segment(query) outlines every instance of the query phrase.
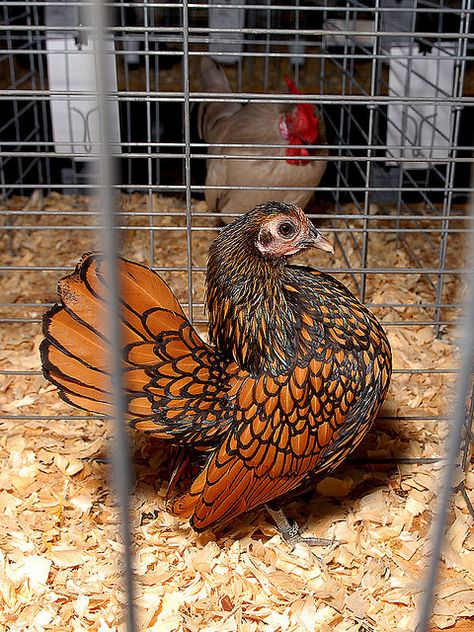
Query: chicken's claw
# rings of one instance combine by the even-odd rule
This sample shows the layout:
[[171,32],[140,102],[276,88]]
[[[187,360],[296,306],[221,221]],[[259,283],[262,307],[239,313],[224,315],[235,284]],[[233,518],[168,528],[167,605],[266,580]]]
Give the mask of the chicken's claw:
[[301,535],[299,527],[296,521],[290,521],[285,514],[282,509],[273,509],[268,505],[264,506],[272,518],[279,532],[283,538],[292,548],[299,543],[303,543],[309,546],[331,546],[337,544],[337,541],[333,539],[322,538],[310,536],[305,537]]

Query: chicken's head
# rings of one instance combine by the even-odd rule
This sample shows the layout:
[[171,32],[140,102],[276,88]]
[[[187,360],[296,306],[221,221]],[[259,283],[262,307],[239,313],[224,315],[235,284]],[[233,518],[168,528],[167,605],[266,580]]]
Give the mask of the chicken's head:
[[275,201],[268,201],[257,206],[252,210],[240,216],[233,222],[224,227],[210,246],[208,264],[208,278],[230,279],[228,283],[235,289],[236,277],[244,278],[246,287],[249,286],[249,279],[256,274],[256,270],[263,270],[265,275],[273,268],[277,269],[285,265],[288,258],[310,248],[314,248],[334,253],[333,245],[314,225],[299,206]]
[[244,229],[246,234],[250,236],[256,250],[261,256],[271,259],[279,259],[293,255],[310,248],[315,248],[334,253],[333,245],[319,232],[299,206],[277,202],[267,202],[260,205],[234,222],[234,226],[240,230]]
[[[279,123],[279,127],[282,138],[289,142],[286,149],[287,161],[290,164],[302,165],[309,161],[303,159],[311,154],[306,147],[295,147],[299,145],[312,145],[316,143],[319,136],[318,120],[312,105],[308,103],[298,103],[293,109],[282,116]],[[287,75],[285,79],[291,94],[302,94],[292,80]]]

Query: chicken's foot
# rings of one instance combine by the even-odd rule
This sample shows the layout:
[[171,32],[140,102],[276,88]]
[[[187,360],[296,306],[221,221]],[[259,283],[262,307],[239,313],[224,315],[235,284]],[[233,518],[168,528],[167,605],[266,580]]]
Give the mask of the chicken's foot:
[[309,536],[307,537],[301,535],[297,522],[295,521],[290,522],[282,509],[273,509],[267,504],[264,506],[272,518],[278,530],[286,542],[293,547],[298,543],[304,543],[310,546],[330,546],[335,544],[336,540]]

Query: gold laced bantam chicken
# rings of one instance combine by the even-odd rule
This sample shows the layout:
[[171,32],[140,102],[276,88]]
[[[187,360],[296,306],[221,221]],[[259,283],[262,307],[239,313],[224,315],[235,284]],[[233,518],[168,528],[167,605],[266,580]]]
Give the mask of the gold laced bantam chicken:
[[[200,104],[198,125],[201,138],[210,144],[208,151],[206,186],[205,197],[209,211],[216,211],[225,214],[246,211],[271,197],[275,200],[287,203],[292,202],[304,209],[310,200],[325,171],[327,151],[324,121],[318,108],[309,103],[266,103],[250,102],[245,104],[224,100],[218,102],[204,102]],[[211,93],[232,93],[231,87],[224,70],[210,58],[204,56],[201,61],[201,86],[203,91]],[[302,94],[290,78],[285,77],[291,94]],[[227,223],[233,219],[224,217],[223,221]],[[230,188],[230,186],[255,188]]]
[[[134,427],[180,447],[181,456],[172,476],[188,481],[186,489],[167,502],[171,513],[189,519],[197,532],[226,522],[265,503],[284,536],[293,541],[300,538],[297,527],[287,520],[277,501],[305,490],[337,467],[360,443],[374,420],[387,393],[391,372],[391,350],[383,329],[374,316],[336,278],[311,268],[288,264],[291,256],[310,248],[333,252],[333,246],[314,226],[298,206],[268,201],[224,227],[210,247],[206,279],[210,344],[205,343],[191,325],[168,285],[153,270],[122,259],[118,260],[121,287],[124,385],[128,399],[128,416]],[[41,353],[44,375],[58,387],[60,396],[72,405],[91,412],[111,414],[112,387],[105,360],[108,345],[106,291],[109,269],[101,254],[85,254],[72,274],[59,281],[60,303],[45,313]]]

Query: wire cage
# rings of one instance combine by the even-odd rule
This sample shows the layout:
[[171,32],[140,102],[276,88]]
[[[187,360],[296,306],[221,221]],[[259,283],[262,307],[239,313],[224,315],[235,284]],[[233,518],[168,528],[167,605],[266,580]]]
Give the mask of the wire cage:
[[[3,228],[0,244],[2,348],[0,352],[3,491],[0,495],[6,529],[0,597],[5,629],[120,629],[124,622],[121,574],[117,568],[119,514],[105,482],[107,421],[63,405],[42,377],[38,352],[42,312],[54,303],[56,280],[71,270],[82,253],[103,247],[103,205],[115,214],[108,231],[120,234],[120,254],[155,268],[171,286],[198,330],[206,332],[203,295],[207,248],[223,224],[250,207],[221,211],[208,208],[205,195],[219,187],[205,182],[212,161],[251,159],[285,161],[271,142],[208,143],[199,134],[199,104],[317,104],[326,129],[327,154],[307,158],[328,163],[319,185],[220,183],[228,192],[295,191],[312,193],[305,212],[335,240],[336,258],[308,256],[304,262],[338,276],[379,318],[390,336],[395,366],[390,395],[363,447],[348,464],[320,485],[307,505],[293,504],[293,513],[318,535],[325,531],[344,544],[324,554],[324,565],[306,550],[289,553],[259,511],[244,517],[221,534],[200,536],[159,510],[166,488],[166,462],[162,447],[134,433],[136,486],[122,532],[125,548],[134,551],[135,602],[129,593],[128,629],[184,630],[406,630],[427,629],[441,537],[446,532],[432,628],[469,629],[474,613],[473,477],[471,464],[474,397],[472,382],[472,308],[467,304],[465,341],[459,326],[473,271],[469,251],[474,92],[471,0],[277,1],[212,0],[191,2],[22,0],[2,3],[0,22],[0,181]],[[231,93],[205,90],[200,75],[201,60],[209,56],[220,64],[231,86]],[[106,198],[96,196],[109,163],[115,167]],[[301,93],[288,95],[284,76],[291,77]],[[452,418],[455,386],[460,383],[456,419]],[[102,10],[108,18],[104,30],[96,29]],[[439,495],[438,521],[431,519]],[[434,556],[428,538],[432,523]],[[100,145],[106,120],[106,146]],[[452,486],[457,490],[446,512]]]

